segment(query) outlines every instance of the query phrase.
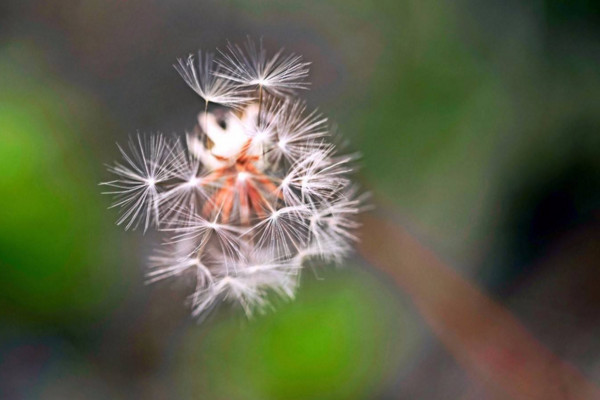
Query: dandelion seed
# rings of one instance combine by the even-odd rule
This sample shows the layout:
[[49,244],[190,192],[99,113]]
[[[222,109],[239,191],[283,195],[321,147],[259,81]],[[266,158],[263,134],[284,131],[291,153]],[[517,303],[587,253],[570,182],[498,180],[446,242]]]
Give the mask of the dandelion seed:
[[193,273],[197,283],[200,286],[206,286],[212,282],[212,275],[209,269],[195,256],[190,256],[191,244],[183,242],[168,247],[164,246],[158,249],[157,253],[149,258],[150,266],[150,271],[146,274],[147,278],[147,283],[152,283],[189,272]]
[[313,150],[291,167],[288,173],[282,181],[278,190],[282,193],[283,197],[288,205],[303,204],[307,202],[323,202],[335,192],[349,185],[350,181],[347,176],[353,170],[350,164],[356,156],[331,157],[335,149],[331,144],[327,146],[319,148],[312,146]]
[[198,315],[210,308],[214,303],[220,299],[241,304],[248,317],[252,315],[255,309],[262,311],[269,305],[267,297],[269,292],[273,292],[283,299],[293,299],[298,282],[298,266],[289,261],[278,260],[260,251],[244,256],[237,262],[214,269],[214,283],[193,295],[193,314]]
[[213,187],[212,183],[206,179],[210,174],[204,171],[202,162],[185,151],[181,142],[177,141],[173,147],[173,152],[174,156],[171,165],[171,179],[169,184],[165,184],[165,191],[161,193],[158,199],[163,219],[167,221],[177,217],[180,211],[193,206],[197,207],[204,202],[209,200],[209,194]]
[[138,134],[135,139],[131,138],[129,142],[129,153],[119,146],[119,150],[125,163],[117,163],[113,166],[107,167],[109,171],[118,176],[119,179],[103,183],[101,183],[114,189],[103,193],[115,195],[115,201],[112,207],[121,207],[122,213],[117,222],[118,225],[125,224],[125,229],[136,228],[142,223],[145,232],[151,225],[158,226],[160,216],[158,199],[160,191],[160,184],[170,179],[172,173],[170,169],[173,153],[173,149],[162,135],[143,137]]
[[292,163],[296,162],[300,160],[323,147],[326,139],[330,135],[327,126],[327,118],[325,118],[315,110],[307,114],[305,102],[294,100],[286,103],[284,112],[281,112],[281,117],[276,120],[278,136],[271,155],[273,162],[279,162],[284,158]]
[[258,45],[248,37],[243,50],[239,45],[228,44],[227,51],[221,53],[223,60],[216,60],[222,69],[214,75],[246,86],[257,87],[261,96],[263,89],[279,96],[292,92],[297,89],[305,89],[309,86],[304,80],[308,75],[310,63],[302,62],[302,57],[292,54],[283,57],[283,48],[269,58],[261,40]]
[[209,243],[218,246],[223,262],[235,259],[240,256],[240,252],[241,241],[239,236],[240,229],[232,225],[216,222],[219,220],[218,215],[211,221],[205,219],[194,213],[187,215],[180,213],[186,216],[183,219],[175,220],[170,228],[162,228],[166,232],[173,232],[171,243],[184,242],[192,242],[196,244],[189,256],[197,255],[198,258],[202,258],[204,252]]
[[[356,215],[364,209],[364,196],[359,194],[351,180],[356,155],[339,155],[336,146],[332,145],[326,118],[316,111],[308,111],[304,102],[290,97],[295,90],[307,88],[308,64],[296,55],[284,56],[281,51],[269,58],[261,42],[258,46],[249,40],[244,49],[230,44],[220,60],[213,60],[212,54],[199,54],[197,67],[193,57],[178,61],[176,68],[189,86],[205,100],[205,108],[199,111],[194,129],[186,135],[186,141],[168,141],[161,135],[131,139],[127,150],[119,148],[123,161],[108,168],[118,179],[106,182],[115,198],[113,206],[122,209],[117,223],[129,228],[154,226],[166,236],[165,243],[151,256],[147,282],[152,283],[175,277],[194,279],[195,287],[190,299],[192,315],[200,319],[222,302],[238,303],[248,316],[270,309],[271,293],[282,299],[293,299],[301,272],[306,266],[325,263],[340,263],[351,252],[353,243],[358,240]],[[219,104],[224,107],[208,109],[208,103]]]
[[194,59],[193,55],[189,55],[186,59],[177,59],[178,63],[174,66],[186,83],[200,96],[205,100],[206,104],[211,103],[219,104],[234,107],[238,107],[252,99],[248,96],[249,92],[240,88],[239,85],[232,84],[233,81],[218,77],[219,71],[218,65],[214,63],[214,53],[205,53],[203,58],[202,52],[198,52],[197,69],[194,63]]
[[355,189],[351,188],[339,193],[332,195],[330,200],[324,202],[317,208],[313,210],[310,218],[309,227],[312,245],[316,247],[321,253],[326,254],[329,248],[334,244],[347,244],[341,247],[350,248],[349,243],[358,241],[358,238],[354,232],[359,228],[359,224],[355,221],[354,217],[359,213],[361,206],[362,198],[355,198]]
[[255,238],[257,247],[266,249],[276,255],[290,256],[306,245],[308,225],[306,221],[308,210],[306,206],[302,205],[281,208],[273,211],[267,216],[248,231]]

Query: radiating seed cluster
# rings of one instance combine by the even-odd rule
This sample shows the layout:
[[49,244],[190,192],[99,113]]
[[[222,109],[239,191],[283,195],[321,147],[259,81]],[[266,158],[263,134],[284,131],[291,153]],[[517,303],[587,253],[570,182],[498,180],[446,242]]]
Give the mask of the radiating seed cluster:
[[327,119],[315,111],[308,111],[304,102],[294,97],[297,90],[307,88],[308,65],[300,56],[277,53],[269,57],[262,45],[248,40],[243,48],[231,44],[215,58],[211,52],[179,60],[175,67],[185,81],[203,100],[203,110],[199,113],[194,131],[187,134],[185,141],[160,135],[132,137],[126,148],[119,147],[123,159],[108,168],[117,178],[104,184],[115,198],[114,206],[122,210],[117,223],[129,229],[154,227],[166,233],[167,239],[150,259],[149,283],[180,275],[192,275],[196,287],[192,297],[193,314],[198,316],[223,300],[238,302],[248,315],[267,306],[270,291],[287,299],[294,296],[301,268],[310,260],[339,263],[350,252],[357,225],[354,217],[362,208],[363,196],[359,196],[349,177],[353,170],[354,155],[339,155],[331,142]]

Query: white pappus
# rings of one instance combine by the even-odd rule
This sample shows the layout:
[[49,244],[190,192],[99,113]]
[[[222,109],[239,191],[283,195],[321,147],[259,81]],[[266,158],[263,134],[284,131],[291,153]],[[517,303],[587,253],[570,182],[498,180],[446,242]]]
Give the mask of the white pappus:
[[158,134],[132,137],[126,149],[119,147],[123,160],[108,168],[115,178],[103,184],[115,198],[114,205],[122,211],[117,222],[129,229],[155,227],[167,236],[166,243],[158,248],[150,260],[148,283],[182,275],[193,276],[195,289],[191,297],[192,315],[200,317],[223,300],[238,303],[248,315],[269,308],[271,295],[292,299],[298,286],[300,273],[310,260],[341,263],[351,250],[359,226],[356,217],[364,208],[365,195],[360,195],[351,178],[355,168],[356,155],[339,155],[331,137],[326,118],[316,111],[308,111],[305,103],[295,97],[296,91],[307,88],[308,63],[295,55],[284,56],[281,50],[270,57],[262,45],[249,40],[244,47],[230,45],[215,59],[211,53],[199,53],[197,64],[192,56],[179,60],[175,66],[185,82],[204,100],[194,130],[186,135],[185,141]]

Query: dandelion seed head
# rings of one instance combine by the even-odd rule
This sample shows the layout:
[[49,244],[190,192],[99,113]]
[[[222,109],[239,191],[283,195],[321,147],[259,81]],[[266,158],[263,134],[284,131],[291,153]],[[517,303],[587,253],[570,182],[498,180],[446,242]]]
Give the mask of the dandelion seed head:
[[338,154],[337,148],[331,143],[327,119],[293,96],[296,89],[307,89],[308,64],[301,57],[279,51],[269,55],[262,44],[248,40],[243,47],[229,44],[219,57],[207,52],[179,59],[175,67],[184,80],[204,100],[193,131],[186,133],[186,140],[168,139],[162,135],[138,136],[131,139],[126,148],[118,147],[123,160],[108,168],[117,178],[106,183],[115,199],[113,206],[122,209],[117,224],[124,224],[126,229],[155,227],[165,235],[165,243],[152,255],[147,280],[152,283],[175,277],[185,277],[195,282],[190,301],[193,315],[199,318],[224,301],[239,304],[248,316],[270,309],[271,293],[283,299],[293,299],[302,269],[308,264],[341,263],[351,250],[358,226],[356,215],[364,209],[364,198],[352,184],[355,156]]

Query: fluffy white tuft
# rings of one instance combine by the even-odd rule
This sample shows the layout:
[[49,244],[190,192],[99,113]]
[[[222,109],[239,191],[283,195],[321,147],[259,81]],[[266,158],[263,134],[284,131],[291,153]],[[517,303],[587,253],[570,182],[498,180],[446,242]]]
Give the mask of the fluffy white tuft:
[[102,193],[114,195],[115,199],[113,206],[121,209],[121,215],[117,221],[118,225],[124,224],[126,229],[135,228],[142,225],[145,232],[151,225],[158,226],[160,216],[158,199],[162,189],[162,185],[172,177],[172,162],[176,158],[173,148],[161,134],[145,137],[138,134],[135,138],[130,138],[127,151],[118,146],[120,152],[123,158],[123,162],[117,162],[108,168],[118,179],[102,183],[112,189]]
[[[174,66],[189,86],[205,100],[204,109],[199,112],[194,130],[186,134],[186,141],[167,140],[161,135],[132,137],[126,149],[119,147],[123,160],[108,168],[118,178],[103,184],[112,188],[107,193],[115,196],[114,206],[122,210],[117,222],[129,229],[155,227],[167,236],[164,244],[151,257],[147,281],[151,283],[175,277],[184,277],[193,280],[195,289],[190,298],[193,315],[200,318],[223,301],[239,304],[248,316],[268,309],[272,298],[290,299],[294,297],[302,268],[317,263],[341,263],[351,253],[358,226],[356,215],[364,209],[364,198],[352,183],[356,155],[340,155],[332,142],[327,119],[316,111],[309,111],[303,101],[290,97],[294,90],[307,88],[308,65],[300,56],[284,55],[281,50],[269,58],[263,46],[249,40],[243,48],[229,44],[221,59],[215,61],[211,53],[199,53],[197,61],[191,56]],[[226,106],[208,110],[209,102]]]
[[220,52],[223,58],[216,61],[222,69],[214,75],[224,78],[245,86],[259,87],[275,95],[282,95],[291,93],[297,89],[307,89],[308,83],[304,81],[308,76],[310,63],[303,62],[301,56],[291,54],[283,56],[283,48],[269,58],[261,40],[258,45],[249,38],[243,47],[229,43],[226,51]]
[[249,95],[249,91],[241,89],[239,84],[236,84],[230,80],[221,78],[218,75],[220,70],[214,62],[214,53],[205,53],[204,58],[199,50],[196,68],[193,55],[189,55],[186,59],[178,59],[174,66],[186,83],[200,96],[204,99],[206,103],[214,103],[234,107],[238,107],[251,100]]

